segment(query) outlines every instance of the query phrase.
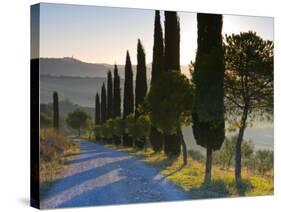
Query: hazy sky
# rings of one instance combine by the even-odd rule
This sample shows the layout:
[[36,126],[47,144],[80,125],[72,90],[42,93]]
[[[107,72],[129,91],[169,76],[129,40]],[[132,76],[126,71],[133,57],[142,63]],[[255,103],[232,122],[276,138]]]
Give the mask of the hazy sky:
[[[140,38],[146,51],[147,63],[151,63],[152,59],[154,16],[154,10],[114,8],[106,7],[84,6],[57,4],[41,4],[40,12],[40,57],[59,57],[72,56],[86,62],[124,64],[126,51],[128,49],[131,56],[132,63],[136,64],[137,39]],[[223,34],[228,33],[237,33],[252,30],[257,32],[257,34],[265,39],[273,40],[274,30],[274,23],[273,18],[263,17],[256,17],[229,15],[223,15]],[[184,12],[178,12],[180,19],[181,36],[180,51],[180,57],[181,65],[185,65],[189,64],[190,60],[194,60],[197,43],[197,28],[196,13]],[[164,26],[164,15],[161,11],[162,29]]]

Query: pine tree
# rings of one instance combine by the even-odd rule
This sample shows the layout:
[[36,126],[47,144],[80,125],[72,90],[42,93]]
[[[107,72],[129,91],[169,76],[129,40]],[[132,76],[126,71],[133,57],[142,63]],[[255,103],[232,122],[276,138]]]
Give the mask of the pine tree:
[[[135,118],[138,118],[140,115],[141,114],[139,110],[140,105],[142,104],[147,93],[147,86],[146,69],[146,65],[145,54],[144,49],[141,43],[140,39],[138,39],[137,50],[137,69],[136,76],[135,95]],[[135,140],[135,145],[139,148],[144,148],[146,142],[145,138],[141,138],[143,139],[139,139]]]
[[[165,11],[165,40],[164,63],[165,65],[164,70],[167,71],[171,71],[176,70],[180,71],[180,45],[179,47],[180,41],[180,29],[178,17],[176,12],[169,11]],[[170,135],[165,134],[164,150],[166,155],[173,155],[177,156],[180,154],[181,146],[181,132],[177,132],[176,134]]]
[[55,92],[53,92],[53,128],[57,130],[59,130],[59,105],[58,94],[55,90]]
[[[121,119],[121,100],[120,81],[120,77],[118,73],[118,69],[116,64],[115,63],[114,70],[114,74],[113,97],[113,118],[120,117]],[[117,136],[114,136],[114,143],[117,145],[121,144],[121,137]]]
[[103,83],[101,91],[101,122],[102,124],[105,123],[105,122],[107,118],[107,104],[106,99],[107,101],[106,95],[106,91],[105,84]]
[[211,179],[212,157],[212,151],[220,148],[224,140],[225,131],[224,130],[224,87],[224,58],[222,44],[222,37],[221,33],[222,27],[222,15],[204,14],[197,14],[197,20],[198,36],[197,41],[198,45],[194,70],[193,80],[195,85],[195,97],[194,106],[192,114],[193,124],[193,133],[197,143],[198,144],[206,148],[207,153],[205,175],[205,183],[209,183]]
[[[156,79],[158,79],[160,75],[164,68],[164,52],[163,39],[163,35],[160,17],[160,13],[157,9],[157,11],[155,11],[154,34],[153,56],[152,66],[151,87],[152,87]],[[150,135],[150,142],[154,151],[158,152],[162,151],[163,147],[164,138],[162,133],[152,126],[151,128]]]
[[95,102],[95,124],[98,125],[99,125],[101,120],[99,119],[101,118],[100,115],[100,111],[101,113],[100,108],[100,100],[99,95],[100,94],[96,93]]
[[110,69],[107,74],[107,119],[112,118],[113,114],[113,109],[112,104],[113,100],[113,96],[112,91],[113,93],[112,86],[112,75]]
[[[133,75],[132,66],[129,53],[127,50],[126,58],[125,69],[125,73],[124,92],[123,111],[123,119],[125,119],[130,113],[134,113],[134,103],[133,84]],[[132,138],[125,133],[123,137],[123,144],[126,146],[131,146],[133,145],[133,141]]]

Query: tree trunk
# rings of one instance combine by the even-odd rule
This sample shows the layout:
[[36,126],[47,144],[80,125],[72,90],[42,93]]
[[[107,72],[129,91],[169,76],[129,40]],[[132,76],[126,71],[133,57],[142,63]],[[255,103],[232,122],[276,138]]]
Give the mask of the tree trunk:
[[211,178],[212,162],[212,150],[211,146],[208,145],[206,149],[206,158],[205,173],[204,183],[207,184],[209,184],[211,182]]
[[237,139],[236,147],[235,162],[235,177],[236,181],[240,181],[241,179],[241,149],[244,133],[246,127],[246,123],[248,111],[248,108],[246,107],[243,112],[242,118],[240,124],[241,124],[239,129],[239,133]]
[[182,146],[183,158],[184,165],[187,165],[187,149],[186,144],[184,140],[183,133],[182,135],[182,130],[180,130],[179,133],[181,141]]
[[80,131],[81,131],[79,126],[78,131],[78,137],[80,137]]

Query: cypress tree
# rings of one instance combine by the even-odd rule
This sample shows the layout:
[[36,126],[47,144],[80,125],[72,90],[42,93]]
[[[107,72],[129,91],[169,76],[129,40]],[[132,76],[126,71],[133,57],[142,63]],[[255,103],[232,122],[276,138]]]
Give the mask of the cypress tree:
[[197,14],[197,24],[198,34],[197,43],[198,45],[194,70],[195,97],[194,106],[192,114],[193,124],[193,133],[197,143],[205,148],[207,153],[205,173],[205,183],[209,183],[211,179],[212,157],[212,151],[220,148],[224,140],[225,133],[224,116],[224,59],[222,43],[222,37],[221,33],[222,27],[222,15],[204,14]]
[[[126,58],[125,69],[125,73],[124,92],[123,111],[123,119],[125,119],[127,115],[131,114],[129,113],[134,113],[134,104],[133,85],[133,75],[132,66],[129,53],[127,50]],[[133,141],[132,138],[125,133],[123,136],[123,144],[126,146],[131,146],[133,145]]]
[[105,122],[107,118],[107,109],[106,104],[107,106],[106,99],[107,101],[106,95],[106,91],[105,84],[103,83],[101,91],[101,124],[105,123]]
[[[99,125],[101,120],[100,121],[100,117],[101,119],[100,114],[101,116],[100,111],[100,100],[99,95],[100,94],[96,93],[95,102],[95,125]],[[100,139],[96,134],[96,140],[99,140]]]
[[99,125],[101,120],[99,119],[101,118],[100,115],[100,100],[99,95],[100,94],[96,93],[95,102],[95,124],[98,125]]
[[121,114],[121,96],[120,81],[120,77],[118,73],[118,69],[116,64],[115,63],[114,70],[114,80],[113,97],[113,116],[114,118],[119,116],[120,118]]
[[155,11],[154,33],[154,37],[153,54],[152,67],[151,86],[153,85],[153,81],[158,78],[160,73],[163,71],[164,65],[164,52],[163,39],[163,35],[160,17],[160,13],[157,9],[157,11]]
[[[180,71],[180,29],[178,17],[176,12],[169,11],[165,11],[165,41],[164,62],[165,66],[163,70],[168,71],[176,70]],[[164,150],[166,155],[173,155],[177,156],[180,154],[181,146],[181,133],[180,131],[172,135],[169,135],[165,134]]]
[[[157,9],[157,11],[155,11],[154,32],[154,36],[153,55],[152,66],[151,87],[152,87],[155,81],[159,76],[163,70],[164,68],[164,52],[163,39],[163,35],[160,17],[160,13]],[[158,152],[162,151],[163,147],[163,134],[157,130],[158,129],[152,126],[151,128],[150,135],[150,142],[154,151]]]
[[110,69],[107,74],[107,119],[112,118],[113,114],[113,109],[112,105],[113,97],[112,91],[113,93],[112,86],[112,75]]
[[[136,76],[135,95],[135,118],[138,118],[140,114],[139,107],[142,104],[147,93],[147,84],[146,69],[146,65],[145,54],[144,49],[141,43],[140,39],[138,39],[137,50],[137,69]],[[146,142],[145,138],[141,138],[143,139],[137,140],[135,141],[135,145],[139,148],[144,148]]]
[[55,90],[55,92],[53,92],[53,128],[57,130],[59,130],[59,105],[58,94]]
[[[114,70],[114,77],[113,94],[113,118],[120,117],[121,117],[121,99],[120,82],[120,77],[118,73],[118,69],[116,64],[115,63]],[[118,145],[121,144],[121,138],[118,136],[114,136],[114,143]]]
[[138,40],[137,49],[137,69],[136,76],[135,95],[135,116],[137,117],[139,116],[139,112],[138,109],[139,105],[143,103],[145,97],[147,92],[147,86],[146,67],[145,52],[140,40]]

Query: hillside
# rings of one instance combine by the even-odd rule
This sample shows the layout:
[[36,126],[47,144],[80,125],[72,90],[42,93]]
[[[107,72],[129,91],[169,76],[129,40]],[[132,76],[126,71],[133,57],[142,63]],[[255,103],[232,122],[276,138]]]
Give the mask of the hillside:
[[[43,75],[61,76],[84,77],[106,77],[107,70],[113,70],[114,64],[96,63],[87,63],[71,57],[65,57],[63,58],[40,58],[40,74]],[[118,65],[119,73],[121,78],[124,78],[124,65]],[[151,64],[147,64],[147,76],[149,80],[151,77]],[[181,66],[182,72],[188,74],[188,66]],[[135,76],[136,69],[136,65],[133,65],[133,71]]]

